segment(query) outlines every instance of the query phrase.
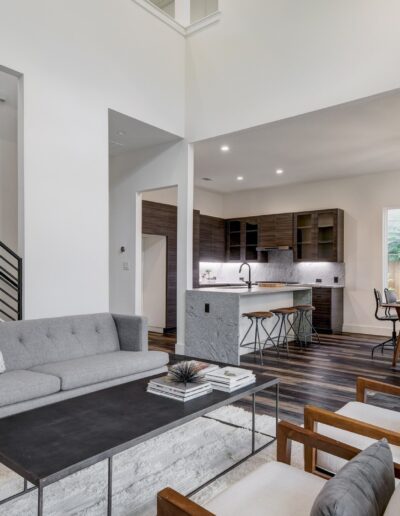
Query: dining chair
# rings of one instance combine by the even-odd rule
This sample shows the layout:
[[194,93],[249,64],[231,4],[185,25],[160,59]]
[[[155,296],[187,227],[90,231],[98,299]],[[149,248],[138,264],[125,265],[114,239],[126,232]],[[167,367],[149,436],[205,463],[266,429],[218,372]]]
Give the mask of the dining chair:
[[[380,321],[386,321],[392,323],[392,336],[388,339],[383,342],[378,344],[374,346],[371,352],[371,358],[373,358],[375,350],[380,348],[382,354],[386,344],[391,344],[394,348],[396,345],[397,336],[396,329],[396,324],[399,320],[397,315],[392,314],[389,309],[382,306],[383,302],[381,293],[378,289],[374,289],[374,294],[376,306],[375,311],[375,318]],[[391,291],[388,291],[391,299],[393,295]],[[386,289],[385,290],[385,297],[386,295]]]

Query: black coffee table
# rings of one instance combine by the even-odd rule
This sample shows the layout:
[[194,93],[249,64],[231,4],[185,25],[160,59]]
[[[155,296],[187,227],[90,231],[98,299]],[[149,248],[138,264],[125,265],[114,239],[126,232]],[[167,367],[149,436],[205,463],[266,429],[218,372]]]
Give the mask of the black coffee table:
[[[252,445],[250,454],[197,489],[197,491],[275,441],[275,436],[269,436],[271,441],[255,449],[255,435],[256,393],[274,387],[276,399],[276,420],[278,421],[279,379],[259,374],[255,383],[230,394],[217,391],[185,403],[147,393],[148,378],[124,384],[18,414],[0,420],[0,462],[24,478],[24,490],[0,502],[1,505],[34,489],[38,490],[38,516],[43,514],[43,493],[44,487],[103,460],[108,460],[108,515],[112,514],[112,462],[113,456],[185,423],[248,396],[252,396]],[[30,481],[35,486],[27,488]]]

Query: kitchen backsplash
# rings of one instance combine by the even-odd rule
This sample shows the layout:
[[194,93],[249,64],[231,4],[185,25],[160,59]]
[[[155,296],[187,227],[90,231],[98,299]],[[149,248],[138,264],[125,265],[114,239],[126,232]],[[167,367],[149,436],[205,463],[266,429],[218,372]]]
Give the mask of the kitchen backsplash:
[[[269,251],[269,263],[250,263],[252,271],[252,281],[274,281],[308,283],[314,283],[317,279],[321,279],[323,284],[333,285],[335,275],[339,278],[338,284],[344,286],[345,284],[345,263],[317,262],[293,262],[293,254],[291,250],[285,251],[274,251]],[[240,275],[239,272],[240,263],[213,263],[200,262],[200,281],[202,284],[223,283],[240,283],[239,277],[243,275],[246,280],[248,272],[245,267]],[[208,280],[201,276],[205,274],[216,279],[212,280]],[[205,271],[211,271],[209,274]]]

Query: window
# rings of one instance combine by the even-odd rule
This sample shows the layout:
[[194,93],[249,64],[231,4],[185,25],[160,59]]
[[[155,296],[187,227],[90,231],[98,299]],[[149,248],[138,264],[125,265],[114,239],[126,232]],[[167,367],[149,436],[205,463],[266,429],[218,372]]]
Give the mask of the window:
[[392,290],[395,290],[400,296],[400,208],[390,209],[385,210],[385,240],[384,245],[385,261],[384,265],[385,269],[384,276],[384,286]]

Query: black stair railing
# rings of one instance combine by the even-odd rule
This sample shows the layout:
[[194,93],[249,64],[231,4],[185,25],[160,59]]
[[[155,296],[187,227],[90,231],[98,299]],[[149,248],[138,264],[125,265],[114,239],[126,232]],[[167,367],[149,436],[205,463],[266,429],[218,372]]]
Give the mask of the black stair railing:
[[22,258],[18,255],[2,242],[0,240],[0,319],[10,321],[17,320],[21,320],[23,315],[22,310],[22,293],[23,289]]

